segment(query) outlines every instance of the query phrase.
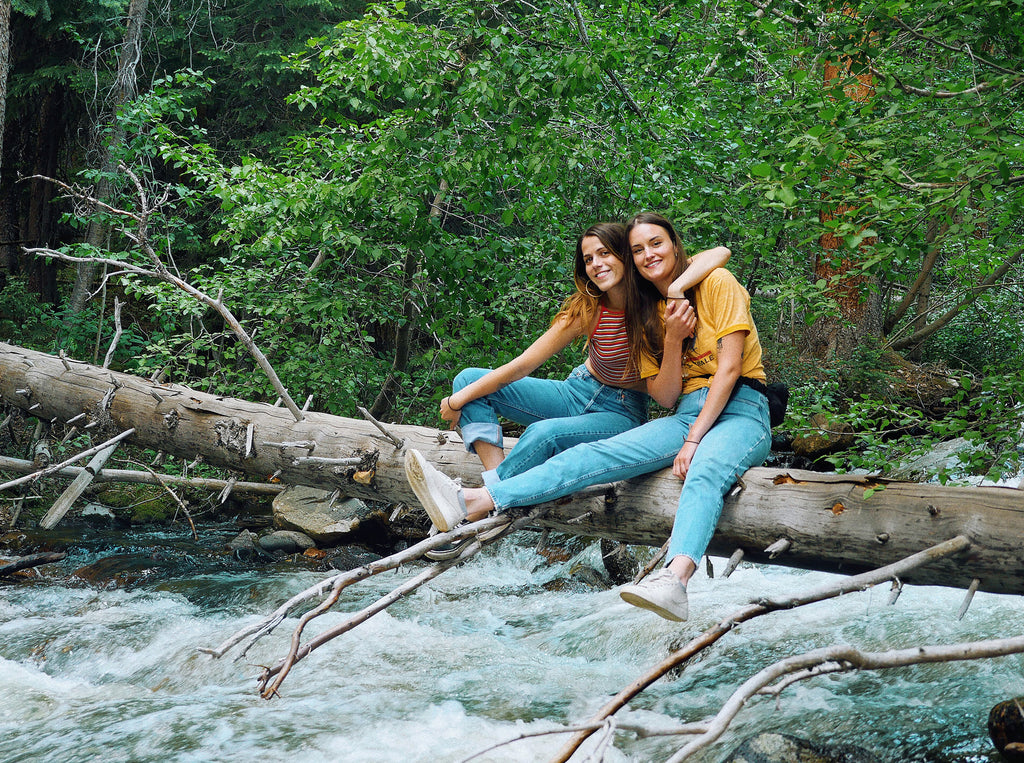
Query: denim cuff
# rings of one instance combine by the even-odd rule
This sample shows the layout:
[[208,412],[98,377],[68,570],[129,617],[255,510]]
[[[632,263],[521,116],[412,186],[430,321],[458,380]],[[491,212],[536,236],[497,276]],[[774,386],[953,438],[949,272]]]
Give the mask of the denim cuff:
[[482,441],[503,448],[502,431],[500,425],[496,423],[478,422],[472,422],[460,426],[465,447],[467,452],[475,452],[473,445],[476,441]]
[[497,473],[497,469],[482,471],[481,476],[484,486],[490,486],[495,484],[501,480]]

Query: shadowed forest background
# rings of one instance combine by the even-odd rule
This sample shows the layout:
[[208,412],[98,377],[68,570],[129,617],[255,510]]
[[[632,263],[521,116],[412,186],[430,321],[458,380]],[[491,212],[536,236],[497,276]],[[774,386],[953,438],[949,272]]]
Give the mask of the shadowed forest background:
[[[691,252],[723,243],[734,251],[730,267],[751,292],[771,376],[792,386],[787,432],[846,431],[828,466],[889,470],[953,440],[955,455],[915,477],[1009,476],[1021,472],[1024,201],[1024,13],[1017,2],[718,2],[353,2],[349,1],[207,2],[0,0],[0,109],[4,124],[0,174],[0,340],[98,363],[115,335],[115,299],[123,328],[110,367],[251,400],[274,400],[276,393],[218,315],[167,284],[120,274],[110,265],[59,262],[33,249],[149,265],[147,249],[190,284],[223,301],[247,328],[295,398],[318,410],[351,416],[361,404],[383,420],[435,425],[438,400],[460,367],[501,365],[541,332],[571,287],[573,240],[590,223],[657,209],[672,218]],[[568,352],[541,370],[560,377],[579,360]]]

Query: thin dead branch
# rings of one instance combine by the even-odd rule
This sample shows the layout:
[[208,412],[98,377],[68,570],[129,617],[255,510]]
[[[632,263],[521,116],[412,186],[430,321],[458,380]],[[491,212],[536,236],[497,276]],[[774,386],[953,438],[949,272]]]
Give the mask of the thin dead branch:
[[915,665],[991,658],[1024,653],[1024,635],[1010,638],[969,642],[951,645],[933,645],[881,652],[865,652],[850,646],[829,646],[779,661],[755,674],[742,684],[723,705],[719,711],[706,725],[706,729],[695,739],[690,741],[669,759],[669,763],[680,763],[715,742],[726,730],[746,703],[757,694],[762,693],[777,696],[785,688],[799,681],[831,673],[885,669]]
[[[187,477],[134,470],[102,468],[94,477],[94,482],[119,482],[154,485],[166,484],[187,486],[205,490],[222,491],[230,485],[233,492],[245,494],[276,495],[285,489],[287,485],[279,484],[229,480],[211,478]],[[24,474],[38,470],[31,461],[0,456],[0,470]],[[68,466],[47,476],[65,479],[76,479],[87,467]]]
[[57,472],[70,465],[121,441],[135,433],[135,429],[133,428],[125,431],[101,444],[88,449],[60,463],[35,472],[0,485],[0,492],[15,486],[36,481],[44,477]]
[[219,658],[244,641],[248,641],[236,659],[241,659],[256,641],[272,632],[288,615],[293,609],[303,602],[324,595],[325,591],[339,584],[343,588],[371,576],[396,569],[402,565],[420,558],[428,551],[475,535],[479,532],[497,527],[508,522],[508,516],[498,516],[463,525],[449,532],[435,535],[399,552],[354,569],[336,574],[294,595],[261,621],[249,625],[233,634],[215,648],[199,648],[201,652]]
[[198,541],[198,536],[196,528],[190,513],[186,505],[182,500],[161,478],[155,471],[149,470],[152,475],[156,478],[167,493],[174,499],[185,515],[190,526],[194,539]]
[[66,552],[42,552],[16,558],[0,566],[0,577],[12,574],[19,571],[45,564],[53,563],[61,560],[66,557]]
[[134,221],[137,225],[135,232],[124,228],[123,233],[134,242],[151,263],[150,267],[140,267],[134,264],[103,257],[75,257],[47,247],[23,248],[24,253],[78,264],[89,263],[104,264],[124,272],[171,284],[217,312],[267,376],[275,390],[297,422],[302,421],[304,417],[266,357],[236,317],[223,302],[220,296],[213,298],[170,271],[163,263],[150,243],[147,230],[148,218],[156,208],[149,208],[141,183],[136,175],[122,166],[122,170],[132,179],[141,195],[143,215],[116,209],[59,180],[39,175],[33,177],[54,183],[74,198],[98,205],[109,213]]
[[[755,600],[711,627],[676,651],[620,692],[594,715],[590,722],[597,723],[614,714],[650,685],[713,644],[741,623],[768,613],[795,608],[868,588],[904,575],[910,570],[937,560],[963,552],[970,547],[970,540],[961,535],[889,565],[868,572],[827,583],[800,594],[788,598]],[[565,763],[593,731],[583,731],[572,738],[551,760]]]

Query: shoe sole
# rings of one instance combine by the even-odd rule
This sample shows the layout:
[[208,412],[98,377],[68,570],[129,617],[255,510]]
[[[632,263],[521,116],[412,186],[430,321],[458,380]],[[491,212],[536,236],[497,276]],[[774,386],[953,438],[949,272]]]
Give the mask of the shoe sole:
[[511,523],[490,529],[468,537],[449,545],[437,548],[424,552],[425,557],[434,561],[448,561],[458,557],[467,546],[474,540],[478,540],[484,544],[502,537],[511,529]]
[[681,617],[657,604],[632,592],[624,591],[619,594],[623,600],[632,605],[653,612],[665,619],[675,622],[685,622],[687,618]]
[[406,454],[404,464],[406,476],[411,488],[423,506],[431,521],[438,530],[446,532],[453,528],[448,522],[441,507],[435,501],[426,484],[426,462],[421,454],[410,449]]

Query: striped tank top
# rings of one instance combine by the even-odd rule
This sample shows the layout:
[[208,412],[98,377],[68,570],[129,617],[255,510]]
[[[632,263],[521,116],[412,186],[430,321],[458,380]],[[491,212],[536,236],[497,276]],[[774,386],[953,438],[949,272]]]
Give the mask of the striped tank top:
[[624,312],[613,310],[601,305],[597,323],[590,337],[588,346],[590,366],[595,377],[603,383],[618,386],[632,385],[640,380],[639,372],[635,368],[626,374],[629,363],[630,349],[626,329]]

